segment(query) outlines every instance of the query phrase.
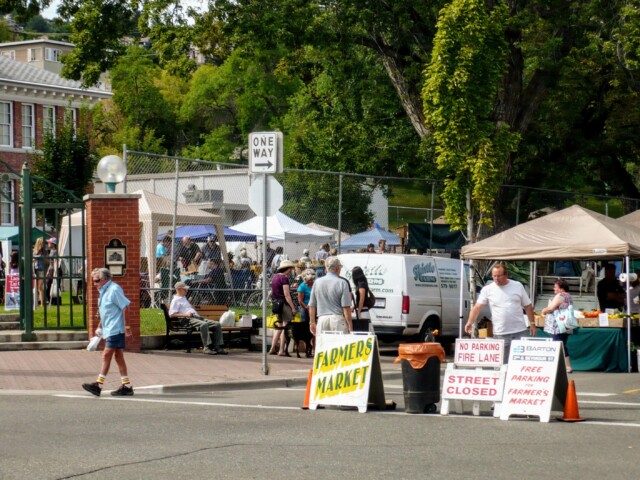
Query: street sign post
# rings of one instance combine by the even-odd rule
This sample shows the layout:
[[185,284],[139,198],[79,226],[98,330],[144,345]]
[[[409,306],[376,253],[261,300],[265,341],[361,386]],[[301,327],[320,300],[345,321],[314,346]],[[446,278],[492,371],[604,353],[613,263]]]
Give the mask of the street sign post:
[[283,134],[280,132],[254,132],[249,135],[249,173],[261,173],[266,174],[281,173],[283,168]]
[[[249,188],[249,192],[248,200],[250,208],[258,215],[262,216],[265,211],[267,217],[274,215],[283,206],[283,187],[272,175],[266,175],[266,182],[261,178],[255,178]],[[265,182],[266,184],[266,193],[265,190]]]
[[267,270],[269,266],[266,262],[267,217],[276,213],[283,204],[283,188],[271,174],[283,172],[283,134],[279,132],[254,132],[249,135],[249,174],[258,174],[249,189],[249,206],[258,215],[262,215],[263,224],[262,261],[262,283],[263,299],[262,306],[263,328],[262,342],[263,358],[263,374],[268,375],[269,371],[266,348],[267,284]]

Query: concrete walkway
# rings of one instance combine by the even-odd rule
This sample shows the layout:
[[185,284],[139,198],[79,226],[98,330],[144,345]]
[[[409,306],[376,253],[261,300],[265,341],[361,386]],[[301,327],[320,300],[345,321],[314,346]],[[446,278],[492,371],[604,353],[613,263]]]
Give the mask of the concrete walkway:
[[[141,353],[125,353],[129,376],[137,394],[146,393],[162,393],[196,388],[204,389],[255,388],[268,385],[305,385],[309,370],[312,366],[312,359],[290,357],[268,356],[270,374],[266,376],[262,373],[262,353],[243,350],[231,350],[228,356],[209,356],[196,351],[189,353],[182,351],[165,351],[154,350]],[[95,381],[101,365],[101,352],[89,352],[85,350],[36,350],[0,352],[0,393],[8,391],[41,391],[74,392],[83,391],[80,384]],[[383,376],[401,378],[401,366],[393,363],[395,354],[381,354]],[[106,391],[118,388],[120,379],[117,366],[113,360],[105,386]]]

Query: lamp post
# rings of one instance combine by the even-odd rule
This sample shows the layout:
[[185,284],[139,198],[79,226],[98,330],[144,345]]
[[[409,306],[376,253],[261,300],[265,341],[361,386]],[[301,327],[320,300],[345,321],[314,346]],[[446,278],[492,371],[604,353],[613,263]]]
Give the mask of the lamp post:
[[126,168],[122,159],[116,155],[109,155],[102,158],[99,162],[97,168],[97,174],[101,181],[106,185],[108,193],[115,193],[116,184],[123,182],[126,176]]

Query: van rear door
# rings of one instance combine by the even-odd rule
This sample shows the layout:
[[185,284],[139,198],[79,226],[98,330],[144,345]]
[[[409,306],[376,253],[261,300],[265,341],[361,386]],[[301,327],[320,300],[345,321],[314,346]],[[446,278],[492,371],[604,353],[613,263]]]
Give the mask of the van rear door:
[[406,323],[406,315],[402,315],[402,300],[404,293],[402,287],[404,283],[402,280],[406,274],[404,262],[402,258],[398,256],[383,254],[376,254],[359,253],[355,254],[342,254],[338,256],[343,264],[342,275],[351,280],[351,270],[356,266],[360,266],[363,270],[367,279],[370,289],[376,297],[376,306],[370,310],[371,320],[376,333],[402,334]]
[[[460,260],[435,257],[436,264],[438,268],[442,303],[442,317],[443,335],[452,336],[458,336],[460,321],[460,288],[464,288],[463,307],[463,320],[468,319],[469,304],[470,302],[469,297],[468,280],[461,286],[460,275],[461,264]],[[468,270],[465,274],[465,279],[468,278]]]

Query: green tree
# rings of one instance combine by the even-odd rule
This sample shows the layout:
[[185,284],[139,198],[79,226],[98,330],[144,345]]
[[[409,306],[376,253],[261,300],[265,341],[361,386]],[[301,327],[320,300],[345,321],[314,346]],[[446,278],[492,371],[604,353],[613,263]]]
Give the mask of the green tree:
[[86,87],[96,84],[99,80],[101,74],[112,68],[115,64],[118,58],[124,54],[126,47],[122,42],[122,38],[131,33],[134,27],[136,11],[126,0],[64,0],[58,10],[61,17],[67,20],[71,19],[70,25],[72,30],[69,40],[76,45],[72,52],[63,56],[62,61],[64,65],[62,72],[64,77],[80,81]]
[[[63,124],[59,127],[54,135],[49,133],[45,135],[41,154],[33,155],[33,174],[72,192],[78,198],[74,199],[64,192],[44,182],[37,183],[35,189],[42,191],[47,202],[65,202],[71,200],[76,201],[86,193],[97,164],[95,155],[90,145],[88,134],[83,122],[76,130],[71,116],[67,116]],[[87,110],[81,112],[81,116],[88,116]]]
[[119,58],[118,62],[111,71],[111,77],[114,93],[113,102],[122,114],[127,132],[125,136],[130,142],[131,148],[137,148],[143,145],[154,145],[161,144],[166,152],[173,148],[180,133],[177,123],[177,114],[162,93],[162,81],[164,77],[160,69],[155,65],[145,49],[138,47],[130,47],[127,51],[127,55]]

